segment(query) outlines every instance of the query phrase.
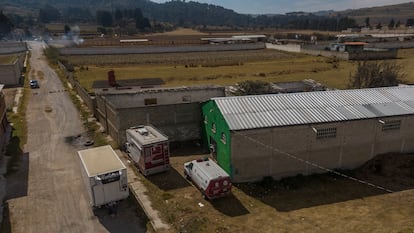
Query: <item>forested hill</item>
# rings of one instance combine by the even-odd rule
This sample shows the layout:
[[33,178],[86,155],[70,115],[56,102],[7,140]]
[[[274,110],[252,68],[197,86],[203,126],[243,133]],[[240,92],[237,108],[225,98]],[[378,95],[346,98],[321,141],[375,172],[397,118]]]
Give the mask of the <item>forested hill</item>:
[[[14,6],[14,9],[22,9],[27,8],[34,12],[51,13],[51,21],[71,23],[76,22],[90,22],[96,20],[98,11],[106,11],[116,18],[115,12],[126,10],[140,9],[143,15],[151,21],[163,22],[167,22],[177,26],[214,26],[247,27],[265,27],[278,28],[301,29],[326,30],[337,31],[357,26],[366,26],[368,19],[372,25],[383,24],[388,23],[390,20],[404,24],[409,20],[413,22],[414,8],[414,3],[397,4],[397,5],[367,8],[338,12],[330,11],[324,14],[301,12],[294,12],[281,15],[254,15],[240,14],[234,11],[220,6],[192,1],[179,0],[175,0],[163,3],[158,3],[147,0],[0,0],[0,9],[8,16],[17,13],[13,11],[7,13],[6,6]],[[39,17],[35,15],[34,18]]]
[[[232,10],[215,5],[190,1],[179,0],[171,1],[164,3],[157,3],[147,0],[73,0],[69,1],[65,0],[0,0],[0,8],[5,9],[6,6],[16,6],[20,9],[25,8],[30,8],[42,13],[42,18],[41,22],[63,22],[67,23],[96,21],[98,13],[106,12],[106,15],[111,14],[116,19],[116,12],[138,8],[142,11],[143,15],[151,21],[164,22],[168,22],[178,26],[211,26],[248,27],[267,27],[278,28],[301,29],[328,30],[335,31],[357,26],[354,20],[341,16],[320,16],[309,13],[297,13],[281,15],[254,15],[240,14]],[[4,13],[12,18],[13,11],[11,12],[4,11]]]

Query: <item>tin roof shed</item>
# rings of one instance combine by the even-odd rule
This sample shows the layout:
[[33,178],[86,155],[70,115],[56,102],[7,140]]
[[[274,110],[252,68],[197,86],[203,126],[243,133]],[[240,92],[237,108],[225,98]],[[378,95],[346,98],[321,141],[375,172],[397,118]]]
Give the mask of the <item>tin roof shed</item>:
[[414,86],[402,86],[398,87],[391,87],[364,89],[327,91],[284,94],[261,95],[253,96],[224,97],[212,99],[216,104],[228,124],[230,130],[241,130],[272,127],[333,122],[394,116],[414,114]]

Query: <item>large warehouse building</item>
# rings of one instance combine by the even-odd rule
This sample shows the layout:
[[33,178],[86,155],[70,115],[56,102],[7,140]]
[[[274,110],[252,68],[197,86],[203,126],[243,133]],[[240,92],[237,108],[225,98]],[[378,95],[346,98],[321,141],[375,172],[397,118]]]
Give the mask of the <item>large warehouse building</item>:
[[379,154],[391,152],[414,152],[414,87],[410,86],[367,89],[344,90],[251,96],[213,98],[203,104],[204,130],[205,139],[218,163],[230,174],[234,182],[244,182],[257,181],[267,177],[279,178],[301,174],[324,172],[319,168],[304,161],[329,169],[351,169],[359,166]]

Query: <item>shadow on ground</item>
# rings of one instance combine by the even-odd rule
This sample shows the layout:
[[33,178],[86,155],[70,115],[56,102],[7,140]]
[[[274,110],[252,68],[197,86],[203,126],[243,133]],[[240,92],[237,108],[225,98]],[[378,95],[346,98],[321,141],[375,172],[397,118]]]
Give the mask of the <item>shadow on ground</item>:
[[226,197],[213,200],[210,201],[214,208],[219,211],[223,214],[231,217],[235,217],[244,215],[249,214],[249,212],[243,205],[239,200],[238,198],[233,195],[230,195]]
[[117,208],[110,211],[108,208],[103,207],[99,209],[94,209],[94,214],[98,219],[101,224],[105,227],[108,232],[115,233],[146,233],[147,231],[146,226],[149,220],[139,205],[134,198],[132,194],[130,194],[129,198],[118,203]]
[[28,187],[29,165],[29,153],[24,153],[20,156],[17,156],[16,159],[18,160],[11,168],[13,171],[8,174],[7,177],[7,191],[6,200],[18,198],[22,197],[27,196],[28,192]]
[[[254,183],[236,184],[237,187],[247,194],[280,211],[291,211],[306,208],[368,197],[387,193],[387,191],[330,173],[331,174],[319,174],[308,176],[299,176],[275,181],[270,179],[266,179],[258,183]],[[358,179],[395,191],[400,191],[414,188],[414,155],[398,154],[379,155],[356,170],[342,172]]]
[[190,186],[189,182],[179,174],[179,172],[172,167],[167,171],[162,173],[151,175],[147,177],[146,178],[151,182],[160,188],[161,190],[168,191],[176,189],[184,188]]
[[179,156],[183,156],[200,154],[204,154],[209,153],[209,151],[202,147],[194,143],[188,143],[184,144],[176,144],[171,145],[170,150],[171,148],[171,157]]

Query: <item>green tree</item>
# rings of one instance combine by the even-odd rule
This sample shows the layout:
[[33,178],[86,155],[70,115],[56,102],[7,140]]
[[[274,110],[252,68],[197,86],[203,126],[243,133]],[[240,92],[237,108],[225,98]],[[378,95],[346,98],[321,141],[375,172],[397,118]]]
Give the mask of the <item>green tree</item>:
[[381,22],[379,22],[376,27],[376,29],[380,29],[378,30],[382,29],[382,25]]
[[365,19],[365,26],[369,28],[371,27],[370,23],[370,19],[371,18],[367,17]]
[[395,23],[394,19],[391,19],[388,25],[389,30],[390,29],[393,29],[395,27]]
[[144,30],[148,28],[151,28],[151,23],[150,25],[149,19],[144,17],[142,12],[141,9],[137,8],[136,8],[134,12],[135,21],[135,25],[137,29]]
[[401,26],[401,22],[399,19],[395,25],[395,28],[399,28]]
[[406,27],[410,27],[414,26],[414,18],[410,18],[408,19],[407,19],[406,23]]
[[2,37],[11,32],[14,26],[9,18],[5,15],[4,15],[2,11],[0,11],[0,37]]
[[60,19],[61,15],[58,9],[48,4],[39,10],[38,20],[43,23],[48,23],[54,21],[56,21]]
[[272,91],[271,85],[267,82],[266,82],[259,80],[248,80],[238,83],[239,89],[239,91],[235,94],[238,95],[250,95],[267,94],[272,93],[273,89]]
[[112,16],[111,12],[107,11],[97,11],[96,14],[97,23],[100,25],[102,25],[104,27],[108,27],[112,26],[113,23]]
[[116,9],[114,16],[116,22],[120,22],[118,21],[122,20],[123,16],[121,10],[120,9]]
[[64,33],[67,34],[71,31],[71,29],[66,23],[64,26]]
[[405,74],[402,66],[392,62],[372,62],[364,61],[358,63],[356,72],[352,75],[350,75],[349,83],[348,84],[348,88],[368,88],[379,87],[396,86],[401,83],[405,83]]

